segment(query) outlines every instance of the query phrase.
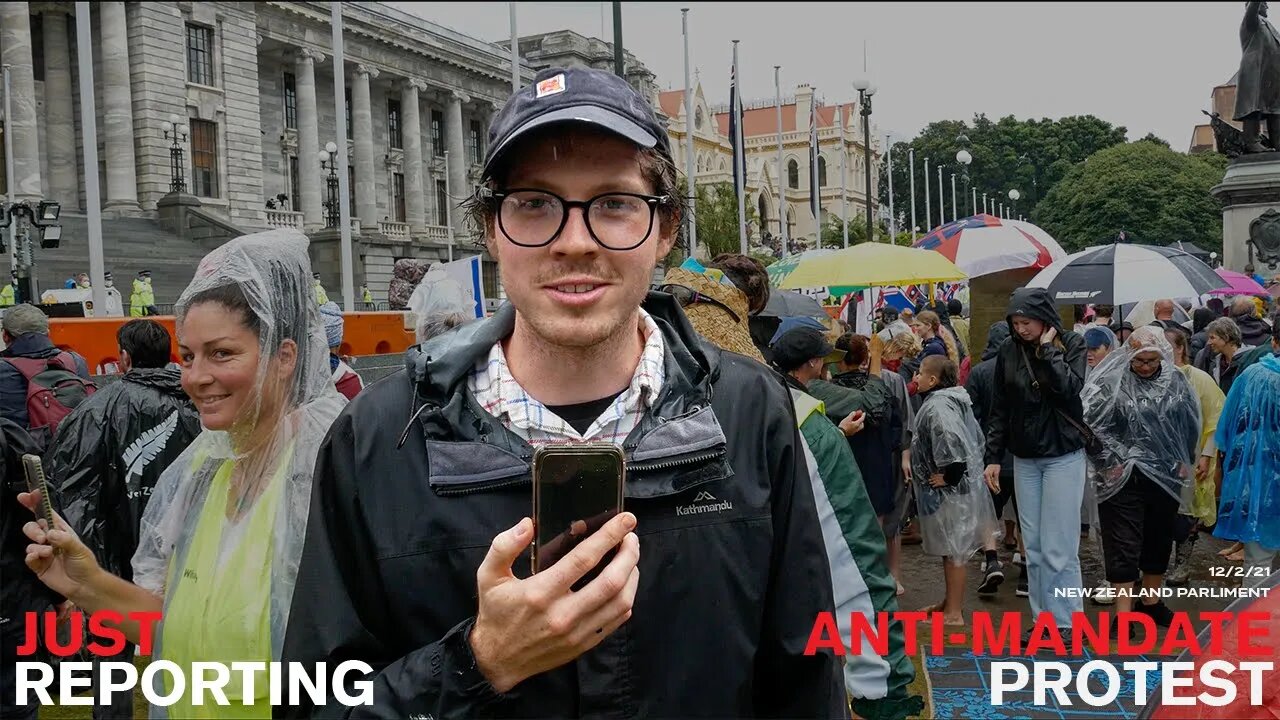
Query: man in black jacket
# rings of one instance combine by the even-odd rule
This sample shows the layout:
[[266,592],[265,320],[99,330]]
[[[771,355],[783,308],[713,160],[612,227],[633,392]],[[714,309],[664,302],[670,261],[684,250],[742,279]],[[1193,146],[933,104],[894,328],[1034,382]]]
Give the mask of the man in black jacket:
[[1018,518],[1027,553],[1029,596],[1033,616],[1050,611],[1061,631],[1071,628],[1071,613],[1083,610],[1079,597],[1056,596],[1055,589],[1083,587],[1078,553],[1081,506],[1086,472],[1082,398],[1087,354],[1083,337],[1064,328],[1048,291],[1040,288],[1020,288],[1012,293],[1007,318],[1011,335],[1000,347],[995,357],[990,412],[987,422],[986,475],[989,484],[998,485],[1006,451],[1014,456]]
[[[46,471],[58,511],[86,544],[105,570],[126,580],[132,580],[131,560],[138,543],[139,525],[151,493],[163,471],[187,448],[201,430],[198,414],[181,386],[179,369],[169,368],[171,337],[162,325],[152,320],[136,319],[124,323],[116,333],[123,377],[90,397],[64,419],[48,455]],[[94,705],[94,717],[132,717],[132,693],[114,693],[111,705]],[[110,659],[127,662],[132,658],[133,646],[128,644],[123,654]]]
[[[509,301],[493,316],[432,339],[407,353],[407,369],[367,388],[334,423],[318,457],[312,508],[282,659],[307,663],[360,659],[372,665],[372,707],[314,709],[317,716],[390,717],[768,716],[848,717],[839,659],[829,652],[804,652],[817,615],[834,607],[830,573],[798,428],[785,384],[763,365],[700,341],[671,296],[647,293],[653,268],[674,246],[682,209],[667,137],[648,103],[619,77],[599,70],[546,69],[506,104],[493,121],[482,187],[469,208],[499,266]],[[627,454],[625,509],[543,572],[530,575],[531,458],[540,444],[586,440],[614,443]]]

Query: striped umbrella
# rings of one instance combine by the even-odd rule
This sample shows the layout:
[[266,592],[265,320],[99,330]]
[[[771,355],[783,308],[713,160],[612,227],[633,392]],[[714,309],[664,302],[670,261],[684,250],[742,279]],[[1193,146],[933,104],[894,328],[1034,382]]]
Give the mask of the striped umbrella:
[[1067,255],[1057,241],[1037,226],[1026,222],[1004,219],[988,214],[978,214],[943,225],[916,241],[913,247],[937,251],[961,268],[970,279],[1007,270],[1027,268],[1042,269]]
[[1098,304],[1125,305],[1164,298],[1173,299],[1198,297],[1224,286],[1226,282],[1207,265],[1190,254],[1175,248],[1133,244],[1116,244],[1083,250],[1055,262],[1035,276],[1026,286],[1048,289],[1054,300],[1061,304]]

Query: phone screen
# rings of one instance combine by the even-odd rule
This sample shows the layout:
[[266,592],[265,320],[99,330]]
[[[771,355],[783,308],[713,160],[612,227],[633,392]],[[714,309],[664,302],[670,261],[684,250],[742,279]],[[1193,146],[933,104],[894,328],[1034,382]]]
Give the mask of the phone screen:
[[535,550],[532,569],[537,572],[554,564],[584,539],[602,527],[608,520],[621,511],[623,474],[622,458],[613,450],[587,452],[547,452],[537,462],[538,469],[535,478]]

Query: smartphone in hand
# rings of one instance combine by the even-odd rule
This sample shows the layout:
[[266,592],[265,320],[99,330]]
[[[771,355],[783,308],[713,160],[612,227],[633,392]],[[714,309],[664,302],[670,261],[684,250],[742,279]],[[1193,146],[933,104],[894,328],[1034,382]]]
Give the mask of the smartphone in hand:
[[622,511],[625,476],[625,458],[621,449],[608,442],[541,446],[535,453],[533,464],[533,515],[535,534],[531,560],[532,571],[536,573],[553,565],[585,538],[599,529],[610,519]]

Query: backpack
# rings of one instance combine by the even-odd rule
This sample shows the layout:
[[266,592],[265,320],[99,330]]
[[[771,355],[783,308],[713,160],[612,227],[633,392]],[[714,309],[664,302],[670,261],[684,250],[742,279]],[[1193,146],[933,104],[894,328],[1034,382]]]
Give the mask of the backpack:
[[28,430],[34,440],[43,448],[47,448],[55,436],[61,421],[90,396],[96,392],[97,386],[77,374],[73,356],[65,351],[52,358],[25,358],[15,357],[3,359],[15,367],[28,380],[27,395]]

